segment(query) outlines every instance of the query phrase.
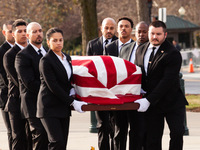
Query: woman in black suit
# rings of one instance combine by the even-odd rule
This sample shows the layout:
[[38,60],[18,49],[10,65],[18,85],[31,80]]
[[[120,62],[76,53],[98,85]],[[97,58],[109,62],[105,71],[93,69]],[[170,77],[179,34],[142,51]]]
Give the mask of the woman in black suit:
[[48,135],[49,144],[48,147],[51,150],[66,150],[67,144],[68,134],[71,111],[70,107],[72,104],[76,111],[83,112],[81,109],[81,106],[88,103],[76,101],[70,94],[73,88],[71,84],[72,74],[72,70],[71,59],[69,55],[62,53],[63,43],[63,33],[61,29],[56,28],[52,28],[47,31],[46,35],[47,43],[50,49],[46,55],[42,58],[39,65],[40,75],[41,82],[40,89],[38,96],[37,107],[37,117],[39,117]]

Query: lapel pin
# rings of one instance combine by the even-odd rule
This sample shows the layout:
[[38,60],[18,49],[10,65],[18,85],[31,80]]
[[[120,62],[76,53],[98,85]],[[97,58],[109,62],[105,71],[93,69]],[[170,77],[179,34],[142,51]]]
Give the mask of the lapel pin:
[[164,53],[164,50],[162,50],[161,53]]

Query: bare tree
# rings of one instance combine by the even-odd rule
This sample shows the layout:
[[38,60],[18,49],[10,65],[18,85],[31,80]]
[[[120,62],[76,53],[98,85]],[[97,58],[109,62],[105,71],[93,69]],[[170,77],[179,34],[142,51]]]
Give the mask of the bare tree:
[[143,21],[147,22],[148,24],[150,21],[149,16],[148,5],[148,1],[146,0],[136,0],[137,14],[138,18],[138,22]]
[[78,0],[81,10],[81,17],[82,33],[82,51],[84,56],[86,53],[86,46],[89,40],[96,38],[98,35],[98,30],[97,17],[96,4],[96,0]]

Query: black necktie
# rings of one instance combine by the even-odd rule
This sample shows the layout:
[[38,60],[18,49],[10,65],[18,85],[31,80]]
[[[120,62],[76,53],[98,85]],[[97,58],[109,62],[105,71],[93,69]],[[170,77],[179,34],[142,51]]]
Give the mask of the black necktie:
[[105,41],[105,45],[107,45],[109,41],[106,39]]
[[105,43],[103,51],[103,55],[107,55],[105,48],[105,47],[108,43],[109,41],[107,39],[103,42]]
[[149,58],[148,67],[148,71],[150,67],[154,56],[154,52],[156,48],[157,47],[153,47],[152,50],[152,51]]
[[40,57],[43,57],[43,53],[42,55],[41,50],[40,48],[38,51]]

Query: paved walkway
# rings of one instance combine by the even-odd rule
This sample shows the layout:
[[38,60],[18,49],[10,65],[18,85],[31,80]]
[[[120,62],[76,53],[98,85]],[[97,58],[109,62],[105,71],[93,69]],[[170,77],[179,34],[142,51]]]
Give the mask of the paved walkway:
[[[72,115],[71,120],[69,137],[68,144],[68,150],[90,150],[91,146],[95,147],[95,150],[98,150],[97,145],[97,134],[95,133],[91,133],[89,132],[90,122],[90,112],[88,112],[81,114],[73,111]],[[199,119],[200,117],[200,113],[188,112],[187,113],[187,120],[188,124],[187,125],[189,129],[189,136],[184,136],[184,150],[200,150],[200,123]],[[0,150],[8,150],[8,148],[6,130],[1,117],[0,118]],[[168,148],[169,137],[168,132],[169,134],[168,128],[166,127],[164,132],[163,141],[163,150],[167,150]]]
[[[90,150],[91,146],[95,147],[95,150],[98,150],[97,141],[97,134],[95,133],[91,133],[89,132],[90,122],[90,112],[88,112],[81,114],[73,111],[71,119],[70,130],[68,144],[68,150]],[[184,150],[200,150],[200,123],[199,119],[200,117],[200,113],[188,112],[187,113],[187,125],[189,129],[189,136],[184,136]],[[195,73],[188,73],[188,68],[184,67],[180,70],[183,74],[183,79],[185,80],[186,86],[191,84],[187,84],[192,81],[196,83],[200,83],[200,68],[193,68],[195,69]],[[0,114],[0,150],[8,150],[7,138],[6,129],[3,122],[2,117]],[[166,125],[163,137],[163,150],[168,150],[169,135],[169,131],[167,126]],[[200,94],[200,84],[198,84],[199,89],[195,89],[195,94]],[[187,91],[192,88],[190,87],[186,87],[186,93],[190,93],[190,91]]]

